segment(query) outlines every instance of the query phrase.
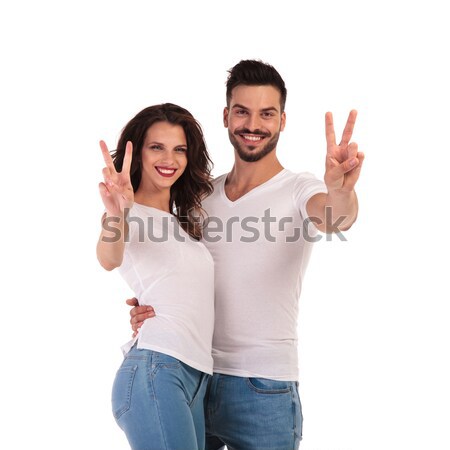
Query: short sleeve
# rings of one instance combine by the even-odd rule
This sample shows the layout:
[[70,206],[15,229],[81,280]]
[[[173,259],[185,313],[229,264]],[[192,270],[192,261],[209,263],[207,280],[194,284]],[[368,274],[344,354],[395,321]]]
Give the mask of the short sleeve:
[[306,219],[308,216],[306,209],[306,205],[309,199],[316,194],[321,193],[327,193],[327,189],[325,184],[323,181],[319,180],[312,174],[307,172],[302,173],[298,174],[294,186],[293,200],[296,207],[300,213],[302,217],[302,219]]

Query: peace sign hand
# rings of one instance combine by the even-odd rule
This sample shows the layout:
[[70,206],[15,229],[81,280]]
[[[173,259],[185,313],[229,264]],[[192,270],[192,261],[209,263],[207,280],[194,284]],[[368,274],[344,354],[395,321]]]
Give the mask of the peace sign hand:
[[341,141],[339,145],[336,144],[335,132],[334,130],[333,117],[331,112],[326,113],[325,118],[327,147],[326,168],[324,180],[329,192],[338,190],[347,192],[352,191],[359,177],[364,158],[364,154],[358,151],[358,147],[356,143],[350,143],[357,114],[356,110],[352,110],[349,115],[346,125],[343,132]]
[[103,171],[104,182],[99,183],[99,189],[104,205],[109,216],[122,216],[126,208],[131,208],[134,201],[134,193],[130,178],[130,171],[132,156],[132,144],[129,140],[126,145],[124,160],[121,172],[117,172],[105,141],[100,141],[100,146],[106,166]]

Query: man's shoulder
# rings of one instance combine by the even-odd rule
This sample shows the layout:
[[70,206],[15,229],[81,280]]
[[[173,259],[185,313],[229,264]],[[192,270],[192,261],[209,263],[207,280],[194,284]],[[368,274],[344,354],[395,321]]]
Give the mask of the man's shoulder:
[[294,196],[294,199],[300,199],[298,198],[309,199],[313,195],[317,193],[326,193],[327,189],[325,184],[323,180],[318,179],[313,173],[305,171],[295,173],[290,171],[286,171],[288,172],[284,186],[292,192]]
[[283,172],[277,179],[278,183],[274,183],[273,189],[277,190],[277,186],[281,188],[282,186],[286,189],[291,189],[295,192],[300,186],[309,185],[322,185],[323,181],[319,180],[313,173],[305,171],[301,172],[294,172],[285,168]]
[[285,169],[286,177],[296,180],[300,180],[317,179],[317,178],[313,173],[306,171],[298,172],[294,172],[288,169]]
[[218,176],[214,178],[213,177],[212,184],[214,188],[218,185],[227,177],[228,173],[224,173],[224,174]]
[[224,181],[224,180],[228,174],[226,173],[216,177],[211,180],[211,185],[212,183],[213,190],[208,196],[203,199],[202,204],[208,204],[213,201],[217,196],[220,190],[220,186]]

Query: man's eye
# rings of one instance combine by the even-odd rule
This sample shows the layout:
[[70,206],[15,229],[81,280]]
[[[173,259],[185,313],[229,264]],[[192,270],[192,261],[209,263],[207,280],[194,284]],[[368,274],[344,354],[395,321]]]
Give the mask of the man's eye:
[[263,117],[267,118],[275,116],[274,115],[274,114],[270,112],[265,112],[261,115],[263,115]]
[[238,110],[235,112],[239,115],[244,115],[248,112],[245,110]]

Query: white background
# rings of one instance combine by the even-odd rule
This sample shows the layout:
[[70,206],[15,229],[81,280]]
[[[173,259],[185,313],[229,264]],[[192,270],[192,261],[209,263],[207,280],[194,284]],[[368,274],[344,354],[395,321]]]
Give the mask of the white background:
[[226,71],[241,59],[258,58],[277,67],[288,85],[287,126],[279,142],[278,157],[292,171],[308,171],[322,177],[325,153],[324,112],[333,110],[337,131],[342,129],[350,108],[359,111],[354,137],[367,158],[358,188],[361,215],[345,241],[320,242],[313,253],[300,302],[299,328],[304,434],[301,450],[449,449],[449,352],[448,227],[449,79],[449,29],[443,1],[306,1],[205,1],[15,1],[0,6],[1,78],[0,104],[2,221],[1,344],[3,349],[0,391],[2,413],[0,447],[4,449],[128,449],[125,437],[115,423],[110,410],[110,393],[113,376],[121,360],[119,346],[130,337],[126,300],[131,294],[117,273],[105,273],[96,261],[95,249],[102,206],[97,188],[103,165],[97,140],[105,139],[113,149],[122,126],[143,107],[168,100],[188,108],[203,125],[217,176],[232,167],[232,151],[221,119],[225,98]]

